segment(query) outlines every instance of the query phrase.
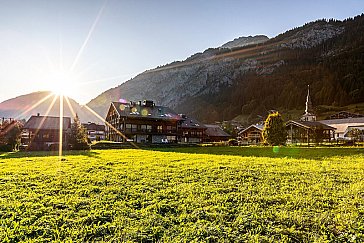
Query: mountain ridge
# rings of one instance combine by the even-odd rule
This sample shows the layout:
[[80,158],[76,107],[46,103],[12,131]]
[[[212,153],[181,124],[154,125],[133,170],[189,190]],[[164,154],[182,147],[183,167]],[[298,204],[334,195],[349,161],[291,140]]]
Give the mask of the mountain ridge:
[[[349,60],[355,62],[361,62],[361,58],[354,57],[363,43],[359,33],[363,34],[363,15],[342,21],[334,20],[318,20],[293,29],[261,43],[252,44],[243,47],[227,48],[210,48],[201,53],[197,53],[182,61],[178,61],[143,72],[132,79],[116,87],[105,91],[87,104],[103,116],[104,116],[111,101],[120,99],[135,100],[152,99],[158,104],[168,106],[181,113],[187,113],[203,121],[208,122],[231,119],[242,114],[262,114],[272,109],[289,109],[302,107],[307,85],[311,83],[315,104],[329,105],[333,104],[346,105],[350,103],[361,102],[364,97],[364,89],[360,89],[361,80],[350,81],[350,85],[343,84],[340,80],[349,73],[350,69],[340,70],[332,68],[330,62],[338,64],[344,60],[336,57],[353,52]],[[355,72],[355,80],[363,69],[359,68]],[[282,98],[274,97],[274,92],[276,96],[283,94]]]
[[[136,101],[147,99],[155,100],[156,104],[168,106],[180,113],[186,113],[204,122],[210,122],[234,119],[234,117],[247,117],[247,122],[254,121],[257,116],[263,116],[270,110],[288,110],[303,108],[307,84],[311,85],[311,93],[315,105],[340,106],[364,102],[364,57],[360,54],[364,52],[364,21],[364,15],[349,18],[343,21],[333,20],[318,20],[289,30],[270,39],[260,35],[264,41],[257,43],[254,35],[252,43],[242,46],[231,46],[227,48],[221,48],[229,43],[236,43],[250,37],[239,37],[216,48],[209,48],[202,52],[196,53],[182,61],[177,61],[142,72],[133,78],[113,88],[106,90],[86,104],[100,115],[104,117],[111,102],[123,99]],[[75,104],[81,120],[100,122],[83,107]],[[6,110],[11,110],[15,107],[22,109],[23,100],[19,105],[11,105],[5,101],[0,104],[0,116],[6,115]],[[47,108],[43,107],[40,111],[43,115]],[[40,113],[33,110],[33,114]]]
[[[4,101],[0,103],[0,117],[9,118],[19,119],[19,120],[23,119],[27,120],[30,116],[40,114],[40,115],[59,116],[60,104],[60,97],[54,94],[50,91],[38,91],[18,96]],[[64,115],[73,118],[74,116],[73,111],[77,114],[82,122],[102,122],[94,116],[89,112],[84,107],[80,105],[73,99],[68,97],[64,97],[63,101],[64,109]],[[70,105],[72,109],[68,106]]]

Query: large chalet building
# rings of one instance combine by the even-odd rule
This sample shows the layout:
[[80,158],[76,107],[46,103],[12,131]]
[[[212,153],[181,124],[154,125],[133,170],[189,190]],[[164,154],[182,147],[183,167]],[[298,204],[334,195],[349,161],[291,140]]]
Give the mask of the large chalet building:
[[201,143],[204,141],[206,126],[195,119],[183,114],[178,114],[169,108],[164,106],[156,106],[154,102],[149,100],[144,100],[144,101],[125,103],[127,102],[111,102],[106,118],[106,125],[105,135],[107,140],[118,142],[154,143]]
[[134,102],[127,103],[117,102],[112,102],[107,113],[105,121],[113,127],[106,126],[106,138],[112,141],[121,142],[132,141],[138,143],[176,143],[178,139],[180,124],[183,120],[183,118],[167,107],[161,106],[156,106],[153,101],[145,100],[146,101],[136,103]]
[[[53,150],[58,148],[60,141],[60,117],[44,116],[40,116],[39,114],[36,116],[32,116],[25,124],[22,131],[22,144],[28,147],[28,150]],[[68,139],[71,128],[71,117],[63,117],[62,142],[62,147],[65,149],[68,145]]]

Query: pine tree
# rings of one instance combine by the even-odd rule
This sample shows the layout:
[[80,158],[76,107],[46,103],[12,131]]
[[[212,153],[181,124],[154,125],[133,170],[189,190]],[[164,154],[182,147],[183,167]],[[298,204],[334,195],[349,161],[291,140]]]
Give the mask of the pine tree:
[[263,131],[263,135],[264,143],[267,144],[275,146],[276,145],[284,145],[286,142],[287,134],[283,120],[281,116],[278,112],[270,114],[269,115],[266,120],[265,123]]
[[87,132],[85,128],[81,124],[77,114],[76,113],[76,118],[75,116],[74,121],[71,126],[70,143],[72,149],[75,150],[83,150],[88,149],[90,148],[87,141]]

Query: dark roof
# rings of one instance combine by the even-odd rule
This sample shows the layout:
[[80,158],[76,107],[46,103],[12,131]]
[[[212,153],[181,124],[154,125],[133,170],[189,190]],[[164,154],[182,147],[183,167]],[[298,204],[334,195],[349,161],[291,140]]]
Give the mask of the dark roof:
[[342,111],[340,112],[339,112],[335,114],[333,114],[326,118],[329,120],[334,119],[340,119],[353,118],[364,117],[364,115],[363,114],[347,112],[348,111]]
[[132,104],[126,103],[128,104],[117,102],[112,102],[112,106],[116,109],[117,113],[122,117],[130,117],[148,119],[171,120],[182,120],[182,118],[175,112],[171,109],[167,107],[161,106],[147,106],[136,104]]
[[258,130],[263,131],[264,125],[260,124],[255,124],[251,125],[248,127],[239,131],[238,134],[240,134],[252,128],[254,128]]
[[[30,118],[25,124],[23,128],[26,129],[37,129],[42,130],[40,129],[53,130],[59,130],[60,124],[60,117],[44,116],[31,116]],[[71,118],[69,117],[63,117],[63,130],[68,130],[71,126]]]
[[320,127],[325,130],[334,130],[337,128],[332,127],[318,121],[295,121],[291,120],[287,122],[286,125],[287,126],[292,123],[298,126],[302,126],[302,127],[310,129]]
[[180,114],[180,116],[183,120],[181,126],[183,128],[195,128],[206,129],[206,126],[202,123],[193,118],[185,116],[185,115]]
[[323,120],[319,121],[325,124],[346,124],[359,123],[363,123],[364,125],[364,117],[358,117],[354,118],[350,118],[336,119]]
[[101,125],[93,123],[84,123],[86,124],[81,124],[88,130],[103,131],[105,131],[105,125]]
[[225,132],[220,126],[216,125],[205,125],[207,129],[205,133],[207,136],[212,137],[231,137],[231,135]]

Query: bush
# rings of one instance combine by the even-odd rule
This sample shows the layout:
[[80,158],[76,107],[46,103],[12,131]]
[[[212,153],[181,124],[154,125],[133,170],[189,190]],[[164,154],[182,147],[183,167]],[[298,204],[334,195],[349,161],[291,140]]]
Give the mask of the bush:
[[7,144],[3,145],[0,145],[0,151],[3,152],[9,152],[13,151],[13,149],[11,145]]

